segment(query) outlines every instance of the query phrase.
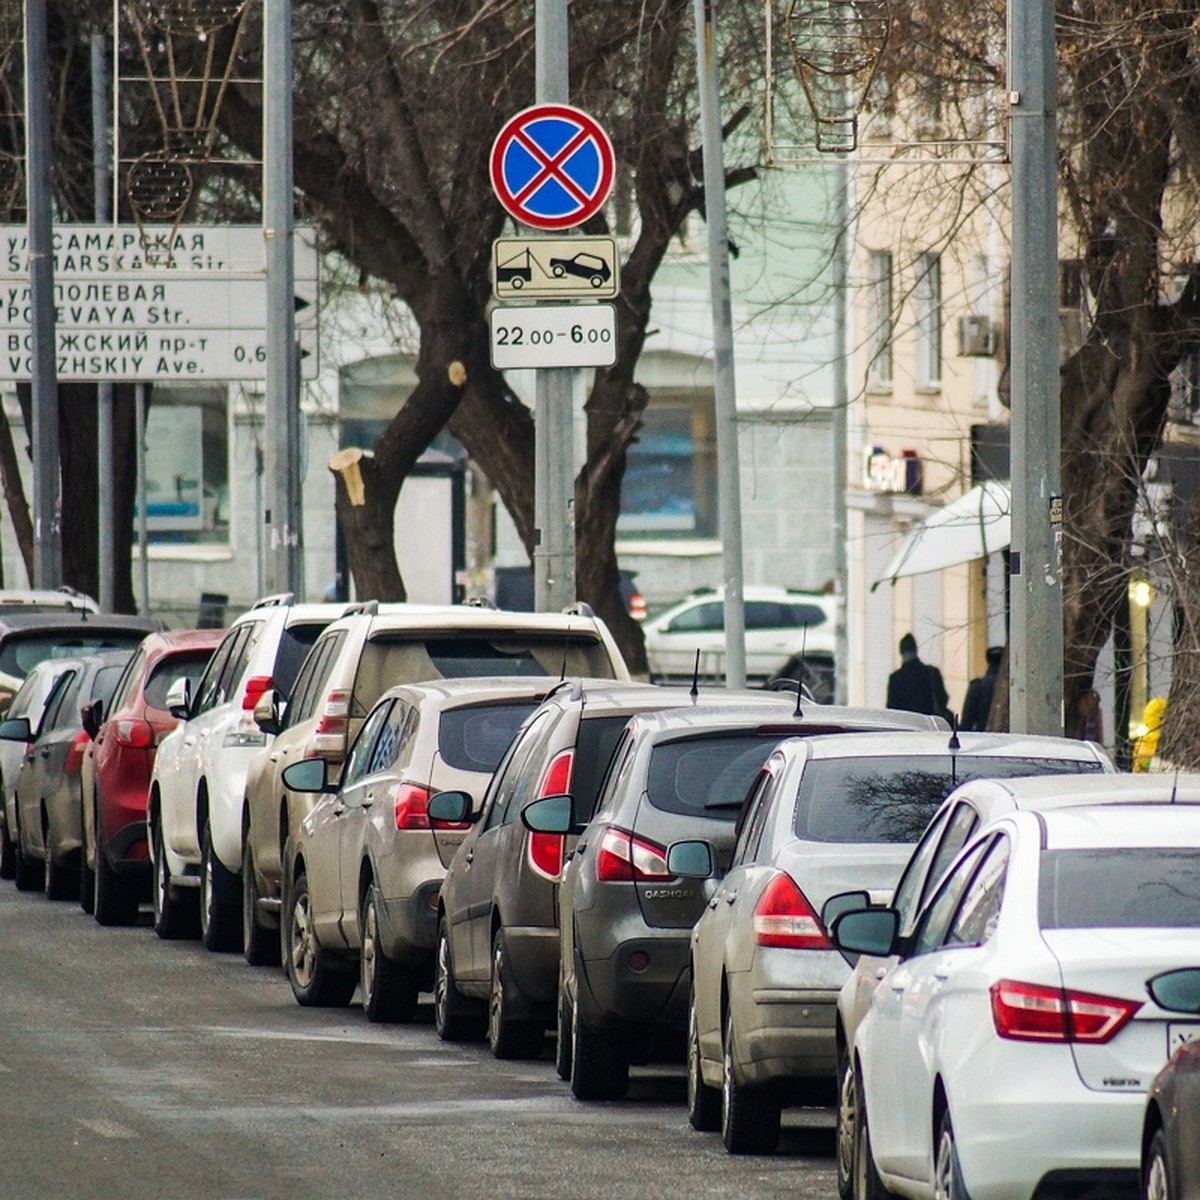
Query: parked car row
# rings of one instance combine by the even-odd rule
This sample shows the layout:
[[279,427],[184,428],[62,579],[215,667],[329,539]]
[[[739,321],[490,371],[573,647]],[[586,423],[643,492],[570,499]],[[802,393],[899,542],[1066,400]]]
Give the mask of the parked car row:
[[0,875],[59,899],[75,894],[100,924],[131,923],[148,900],[159,937],[199,936],[210,951],[240,950],[252,965],[280,964],[301,1006],[360,1006],[370,1022],[410,1022],[427,992],[441,1040],[485,1039],[496,1058],[538,1059],[553,1038],[556,1070],[579,1102],[620,1100],[635,1066],[686,1062],[688,1120],[736,1154],[772,1152],[788,1104],[836,1106],[838,1185],[843,1199],[1114,1193],[1138,1180],[1155,1200],[1195,1194],[1200,1103],[1200,778],[1122,778],[1092,743],[999,734],[957,734],[935,716],[817,704],[808,692],[665,687],[631,681],[609,632],[587,611],[516,615],[469,606],[303,605],[269,596],[222,631],[153,632],[138,645],[75,657],[51,648],[22,683],[0,728]]

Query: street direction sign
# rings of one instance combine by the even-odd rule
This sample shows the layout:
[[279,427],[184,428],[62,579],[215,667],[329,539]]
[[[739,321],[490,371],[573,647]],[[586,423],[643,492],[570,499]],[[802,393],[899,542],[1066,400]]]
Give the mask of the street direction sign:
[[511,305],[494,307],[490,314],[491,358],[494,369],[602,367],[613,365],[616,358],[616,329],[615,308],[612,304],[569,305]]
[[521,238],[500,238],[493,242],[493,270],[494,294],[499,299],[611,299],[617,295],[619,287],[619,262],[616,240],[608,237]]
[[586,221],[604,205],[612,186],[615,170],[613,148],[605,131],[591,116],[581,110],[563,104],[541,104],[523,111],[507,121],[494,142],[490,159],[491,182],[496,195],[505,210],[519,222],[538,229],[559,230],[574,227]]

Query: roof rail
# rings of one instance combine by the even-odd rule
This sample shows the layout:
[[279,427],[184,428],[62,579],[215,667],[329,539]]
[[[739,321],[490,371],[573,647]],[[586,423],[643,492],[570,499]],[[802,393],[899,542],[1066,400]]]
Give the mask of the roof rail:
[[498,611],[498,607],[493,600],[486,596],[481,595],[466,598],[463,602],[464,606],[471,607],[480,608]]
[[283,593],[278,593],[266,596],[259,599],[252,605],[252,610],[270,607],[289,606],[293,604],[295,600],[294,593],[288,592]]
[[379,603],[378,599],[373,598],[368,600],[352,602],[345,605],[342,611],[342,616],[363,614],[372,616],[378,614]]
[[583,601],[576,601],[576,602],[563,608],[561,612],[567,615],[575,615],[590,618],[595,618],[595,612],[589,604]]

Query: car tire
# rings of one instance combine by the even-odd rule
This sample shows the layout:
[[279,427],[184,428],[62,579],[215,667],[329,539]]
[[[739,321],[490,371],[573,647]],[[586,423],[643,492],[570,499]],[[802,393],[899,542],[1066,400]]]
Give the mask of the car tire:
[[119,875],[107,858],[97,825],[97,837],[94,868],[91,873],[93,881],[93,896],[92,913],[97,923],[105,927],[128,926],[136,923],[139,906],[139,897],[134,882]]
[[693,988],[689,1006],[687,1042],[687,1098],[689,1123],[693,1129],[703,1132],[715,1132],[721,1129],[721,1090],[705,1083],[703,1078],[702,1061],[695,996]]
[[736,1076],[732,1006],[727,1006],[723,1024],[721,1112],[721,1131],[723,1144],[729,1153],[740,1155],[773,1153],[778,1143],[781,1118],[781,1106],[778,1096],[766,1086],[751,1087],[738,1083]]
[[542,1022],[523,1019],[514,1019],[511,1015],[513,1000],[518,991],[507,956],[503,929],[497,929],[493,937],[488,1015],[487,1038],[492,1053],[497,1059],[526,1060],[540,1057],[545,1041],[545,1028]]
[[570,1008],[565,991],[560,985],[557,998],[557,1022],[555,1067],[558,1078],[565,1082],[569,1082],[571,1075],[571,1025]]
[[80,873],[77,867],[73,867],[55,859],[47,847],[47,856],[44,873],[44,889],[47,900],[58,901],[78,900],[80,893]]
[[201,940],[206,949],[215,952],[241,951],[241,912],[240,897],[234,903],[234,892],[240,890],[240,880],[222,864],[213,848],[210,822],[206,820],[201,833],[201,855],[199,901]]
[[152,835],[154,930],[158,937],[165,940],[173,940],[194,937],[198,932],[198,914],[197,895],[194,890],[177,889],[172,881],[162,836],[161,824],[155,822]]
[[855,1071],[855,1087],[857,1095],[857,1117],[853,1158],[852,1200],[891,1200],[892,1194],[883,1183],[876,1166],[871,1143],[869,1121],[861,1072]]
[[1145,1154],[1142,1176],[1141,1200],[1174,1200],[1170,1166],[1165,1131],[1159,1128],[1155,1133]]
[[298,1003],[306,1007],[344,1007],[349,1004],[358,982],[356,973],[321,949],[313,926],[311,904],[306,874],[300,874],[291,890],[291,904],[285,920],[287,931],[288,953],[285,965],[290,985]]
[[572,1007],[571,1024],[571,1061],[570,1084],[572,1093],[577,1100],[584,1101],[619,1100],[627,1093],[629,1084],[629,1061],[626,1041],[620,1030],[612,1029],[599,1029],[586,1023],[581,1017],[577,1003]]
[[14,879],[17,890],[26,892],[43,890],[45,865],[42,860],[33,858],[26,853],[22,845],[19,818],[14,838],[15,865]]
[[243,951],[247,963],[253,966],[280,966],[282,962],[281,955],[281,939],[278,930],[263,925],[259,917],[259,902],[261,898],[258,888],[249,828],[244,835],[242,854],[242,929]]
[[373,882],[368,887],[363,899],[360,923],[362,942],[360,957],[360,984],[363,1010],[369,1021],[377,1023],[409,1023],[415,1018],[418,1004],[419,985],[414,971],[409,967],[389,959],[383,949],[379,926],[379,913],[382,897]]
[[478,1040],[486,1031],[486,1017],[481,1005],[462,995],[456,985],[445,916],[439,920],[434,979],[434,1025],[439,1038],[444,1041]]
[[943,1114],[940,1123],[934,1166],[934,1200],[970,1200],[963,1180],[953,1125],[948,1108]]
[[12,880],[15,876],[16,866],[15,849],[13,840],[9,833],[6,820],[0,814],[0,880]]
[[848,1053],[844,1048],[838,1053],[838,1091],[835,1140],[838,1194],[841,1200],[852,1200],[853,1194],[855,1141],[857,1135],[858,1105],[857,1077],[852,1067]]

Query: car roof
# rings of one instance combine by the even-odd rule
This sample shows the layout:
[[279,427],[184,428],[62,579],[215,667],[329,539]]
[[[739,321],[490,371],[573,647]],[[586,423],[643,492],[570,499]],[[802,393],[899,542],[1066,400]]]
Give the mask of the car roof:
[[1045,811],[1058,808],[1096,804],[1154,804],[1170,802],[1173,795],[1178,803],[1200,804],[1200,774],[1178,775],[1154,775],[1088,774],[975,780],[962,785],[954,794],[983,799],[999,798],[1007,801],[1010,809]]
[[1034,821],[1041,825],[1044,848],[1049,849],[1121,849],[1136,846],[1184,846],[1200,850],[1200,805],[1192,803],[1169,803],[1169,782],[1164,789],[1164,802],[1160,805],[1135,804],[1069,807],[1036,814],[1012,814],[1007,820],[1024,823]]
[[59,610],[100,612],[100,606],[92,597],[68,587],[55,589],[0,589],[0,610],[12,609],[34,611]]
[[148,634],[143,643],[143,647],[148,656],[160,656],[191,651],[212,651],[218,646],[226,631],[221,628],[208,629],[168,630]]
[[162,623],[155,618],[83,611],[68,612],[64,611],[30,612],[12,610],[0,612],[0,637],[35,633],[80,630],[112,631],[140,630],[146,633],[162,630]]
[[486,703],[490,701],[521,700],[525,699],[539,702],[561,682],[557,677],[541,676],[493,676],[434,680],[397,685],[384,692],[377,703],[393,698],[404,698],[415,704],[432,703],[446,709]]
[[[854,732],[800,739],[795,745],[811,758],[837,758],[876,757],[889,754],[924,755],[949,754],[949,730],[940,732]],[[1073,759],[1088,763],[1105,761],[1093,743],[1059,737],[997,733],[960,733],[958,755]]]
[[597,618],[579,613],[534,613],[506,611],[469,605],[436,605],[407,604],[381,607],[377,613],[351,613],[342,618],[348,622],[368,618],[371,622],[370,637],[396,630],[421,629],[434,629],[551,631],[556,632],[599,632],[599,622]]
[[[361,611],[361,606],[351,603],[287,603],[268,598],[259,601],[249,609],[237,616],[231,623],[231,627],[252,620],[261,620],[279,612],[284,613],[283,620],[286,625],[317,621],[329,623],[351,612]],[[397,606],[381,606],[381,612],[391,607],[403,607]]]
[[[746,585],[743,589],[743,600],[773,600],[796,599],[833,603],[837,600],[833,594],[794,589],[772,585]],[[725,598],[725,587],[695,589],[671,607],[676,607],[681,604]]]

